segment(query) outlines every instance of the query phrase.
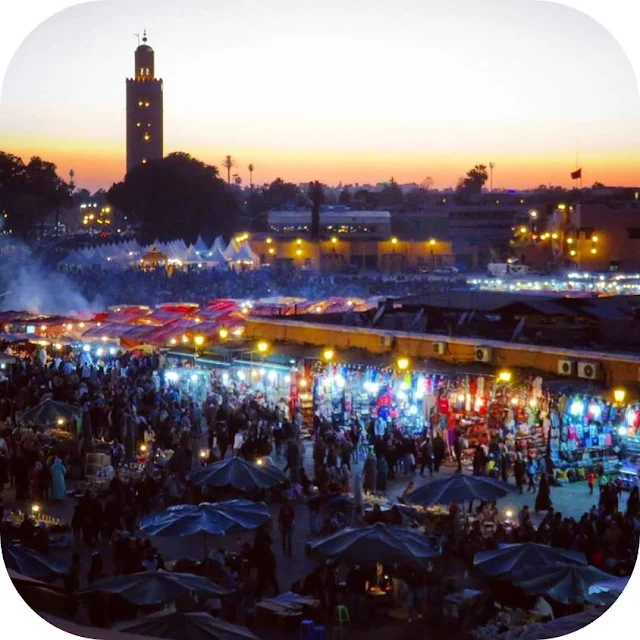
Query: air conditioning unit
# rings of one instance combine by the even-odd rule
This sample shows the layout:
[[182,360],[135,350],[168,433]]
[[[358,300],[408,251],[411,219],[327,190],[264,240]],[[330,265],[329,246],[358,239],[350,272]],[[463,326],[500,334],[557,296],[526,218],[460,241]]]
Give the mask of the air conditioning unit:
[[558,374],[564,376],[571,376],[575,375],[576,363],[574,360],[564,359],[560,359],[558,362]]
[[380,337],[380,345],[383,347],[389,347],[387,348],[393,347],[394,341],[394,337],[390,335],[384,335]]
[[595,380],[600,378],[600,364],[591,362],[578,362],[577,365],[578,377],[584,379]]
[[434,343],[433,344],[433,351],[434,355],[442,355],[446,354],[447,350],[447,343],[443,342],[436,342]]
[[488,347],[477,347],[475,354],[475,360],[478,362],[491,362],[493,357],[493,352],[492,348]]

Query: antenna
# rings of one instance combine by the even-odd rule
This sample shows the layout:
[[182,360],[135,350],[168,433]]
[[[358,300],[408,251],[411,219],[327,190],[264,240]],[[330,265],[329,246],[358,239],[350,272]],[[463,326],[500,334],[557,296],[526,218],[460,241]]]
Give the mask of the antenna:
[[140,35],[139,33],[135,33],[134,35],[137,39],[138,46],[140,46]]

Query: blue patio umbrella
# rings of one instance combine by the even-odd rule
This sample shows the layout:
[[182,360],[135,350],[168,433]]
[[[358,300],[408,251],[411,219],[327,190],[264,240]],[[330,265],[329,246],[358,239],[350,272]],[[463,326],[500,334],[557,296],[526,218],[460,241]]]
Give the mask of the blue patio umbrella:
[[387,525],[378,523],[367,527],[349,527],[313,542],[308,545],[309,554],[328,559],[345,561],[352,564],[373,565],[378,562],[385,564],[396,564],[425,566],[428,561],[440,555],[440,550],[433,547],[430,541],[425,535],[401,526]]
[[229,623],[215,618],[205,612],[187,612],[177,611],[168,613],[160,612],[132,622],[128,622],[118,626],[118,630],[130,633],[174,640],[258,640],[258,637],[245,627]]
[[611,575],[591,566],[561,564],[563,565],[534,566],[512,573],[511,581],[526,593],[532,595],[547,596],[561,604],[584,604],[589,598],[589,590],[590,586],[609,579]]
[[482,476],[467,476],[460,473],[450,477],[426,483],[415,490],[405,498],[405,502],[426,506],[430,506],[438,504],[460,504],[470,500],[494,501],[516,491],[516,487],[495,479]]
[[474,562],[475,567],[492,577],[502,576],[531,567],[542,567],[561,564],[581,565],[587,566],[587,558],[582,552],[572,551],[535,543],[505,544],[494,550],[480,552],[475,555]]
[[497,636],[501,640],[542,640],[561,637],[579,630],[587,626],[602,615],[604,612],[603,608],[585,611],[574,615],[564,616],[546,623],[533,623],[510,630]]
[[82,410],[78,407],[49,399],[46,399],[35,406],[24,410],[18,414],[18,421],[22,424],[45,426],[49,425],[64,426],[68,426],[74,418],[79,425],[82,415]]
[[198,505],[178,505],[170,507],[165,511],[148,517],[142,520],[140,527],[141,532],[149,536],[182,537],[203,533],[214,535],[225,535],[255,529],[270,520],[270,513],[266,505],[262,501],[258,503],[243,499],[212,503],[202,503]]
[[174,573],[160,570],[103,578],[75,592],[77,596],[83,596],[98,592],[118,595],[133,604],[140,606],[160,605],[177,601],[192,595],[218,597],[229,595],[234,591],[219,586],[204,577],[186,573]]
[[587,599],[588,603],[609,606],[615,602],[627,586],[630,578],[629,576],[616,578],[608,575],[607,579],[593,584],[589,587],[589,591]]
[[27,577],[45,581],[51,581],[66,572],[66,568],[42,553],[26,547],[15,545],[10,545],[3,548],[3,556],[7,569],[14,571],[19,574]]
[[255,529],[269,521],[271,516],[267,506],[263,503],[242,499],[211,503],[202,503],[198,505],[176,505],[160,513],[149,516],[140,522],[140,531],[147,536],[171,537],[187,537],[202,534],[205,558],[207,553],[206,549],[207,535],[213,535],[218,536],[238,533]]
[[247,492],[271,488],[286,481],[287,477],[278,467],[270,465],[261,465],[249,462],[241,458],[232,458],[207,465],[193,472],[190,477],[191,481],[196,485],[212,487],[228,487]]

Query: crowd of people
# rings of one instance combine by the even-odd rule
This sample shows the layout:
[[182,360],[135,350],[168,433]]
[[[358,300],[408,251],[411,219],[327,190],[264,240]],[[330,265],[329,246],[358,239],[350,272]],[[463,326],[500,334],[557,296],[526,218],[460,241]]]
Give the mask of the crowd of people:
[[[461,453],[464,445],[459,434],[450,448],[438,432],[406,433],[400,425],[354,420],[350,425],[338,425],[316,414],[313,424],[305,424],[302,413],[285,398],[271,404],[259,393],[212,380],[202,402],[177,384],[166,383],[156,357],[122,352],[101,365],[84,366],[77,353],[64,356],[25,355],[8,380],[0,383],[0,488],[15,487],[17,503],[77,500],[70,521],[76,548],[64,584],[71,595],[81,582],[91,583],[108,573],[119,574],[166,567],[162,551],[138,532],[141,517],[172,504],[196,504],[213,496],[189,482],[189,472],[197,466],[236,456],[249,460],[267,459],[283,468],[290,481],[269,496],[278,506],[275,520],[284,559],[279,561],[268,527],[258,529],[253,545],[245,544],[239,552],[218,551],[204,562],[181,561],[173,570],[186,569],[238,590],[238,601],[223,615],[235,620],[266,593],[279,594],[278,563],[292,557],[299,529],[299,504],[308,506],[311,535],[332,533],[352,522],[386,522],[411,525],[411,519],[396,506],[384,518],[378,505],[365,516],[364,494],[391,495],[391,483],[401,479],[407,486],[405,497],[415,485],[418,476],[437,476],[448,463],[463,473]],[[523,488],[527,475],[537,494],[534,511],[546,514],[539,519],[525,507],[512,522],[502,522],[495,504],[479,504],[471,526],[465,513],[452,505],[443,535],[443,556],[472,570],[475,553],[509,542],[533,541],[585,552],[590,563],[614,575],[629,575],[635,563],[640,527],[640,501],[637,488],[632,491],[624,510],[619,509],[619,488],[598,473],[588,476],[588,487],[598,486],[600,502],[578,519],[555,511],[551,501],[550,469],[546,461],[534,468],[529,460],[508,458],[499,443],[475,452],[471,466],[475,474],[494,474]],[[336,567],[329,565],[316,569],[291,585],[299,592],[316,597],[332,609],[341,598],[348,603],[355,620],[361,619],[363,585],[377,578],[372,568],[351,567],[343,590],[337,589]],[[70,404],[79,412],[68,428],[78,438],[46,438],[36,429],[16,429],[22,411],[48,398]],[[70,485],[86,453],[108,452],[112,474],[103,489],[67,497],[66,483]],[[388,572],[405,585],[411,616],[420,616],[427,602],[424,587],[437,578],[398,568]],[[46,533],[40,532],[27,513],[19,530],[23,543],[46,551]],[[106,625],[104,602],[91,599],[88,613],[93,624]],[[78,548],[91,554],[87,578],[80,575]],[[160,451],[173,451],[166,465],[158,464]],[[140,466],[133,478],[124,472],[132,462]],[[123,614],[111,611],[112,619]]]
[[[377,296],[399,296],[431,292],[451,287],[448,283],[393,277],[375,277],[359,275],[326,275],[294,270],[261,270],[241,272],[198,269],[176,270],[169,276],[165,269],[148,270],[130,269],[115,278],[112,271],[98,268],[68,270],[64,272],[68,279],[87,300],[93,301],[97,290],[101,304],[107,306],[126,303],[152,305],[179,300],[204,304],[215,298],[257,299],[278,296],[292,296],[315,300],[335,296],[367,298]],[[461,281],[456,286],[467,286]]]

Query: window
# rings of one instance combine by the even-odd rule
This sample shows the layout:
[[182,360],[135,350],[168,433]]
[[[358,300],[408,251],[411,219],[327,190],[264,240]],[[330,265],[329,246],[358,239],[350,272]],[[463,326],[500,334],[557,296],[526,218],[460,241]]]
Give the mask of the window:
[[615,261],[611,260],[609,264],[609,271],[614,272],[616,272],[620,270],[621,265],[621,261]]

